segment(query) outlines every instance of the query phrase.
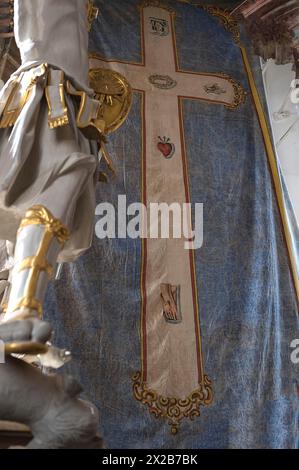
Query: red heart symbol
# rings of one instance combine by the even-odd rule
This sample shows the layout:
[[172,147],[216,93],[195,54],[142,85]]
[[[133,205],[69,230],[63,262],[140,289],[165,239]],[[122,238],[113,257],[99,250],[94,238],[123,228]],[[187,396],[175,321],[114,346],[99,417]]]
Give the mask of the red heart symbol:
[[166,158],[170,158],[173,156],[175,149],[173,144],[169,142],[162,141],[157,144],[157,146],[159,150],[163,155]]

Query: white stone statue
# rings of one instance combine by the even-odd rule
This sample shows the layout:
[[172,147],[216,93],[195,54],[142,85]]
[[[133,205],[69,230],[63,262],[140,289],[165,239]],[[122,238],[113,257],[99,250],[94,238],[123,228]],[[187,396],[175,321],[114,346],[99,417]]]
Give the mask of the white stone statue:
[[12,76],[0,94],[0,238],[15,243],[15,264],[11,280],[12,285],[4,321],[41,317],[43,300],[48,280],[52,276],[56,261],[72,261],[91,245],[95,199],[95,190],[98,147],[94,139],[100,140],[105,124],[99,117],[100,103],[93,99],[93,92],[88,86],[88,41],[87,0],[15,0],[14,24],[16,41],[21,53],[22,65]]
[[78,398],[81,388],[73,378],[59,375],[49,375],[43,374],[37,369],[16,358],[9,356],[5,365],[0,365],[0,414],[1,420],[19,422],[28,426],[33,434],[33,438],[26,448],[37,449],[90,448],[103,448],[103,442],[97,435],[99,420],[98,412],[95,406]]
[[[46,352],[52,329],[50,325],[42,321],[43,302],[48,283],[54,273],[56,262],[72,261],[89,247],[92,239],[95,198],[95,183],[97,179],[98,147],[105,130],[105,124],[100,117],[100,103],[93,98],[93,90],[89,88],[88,73],[88,20],[87,9],[90,3],[86,0],[14,0],[14,18],[15,38],[21,54],[22,64],[0,91],[0,239],[9,241],[15,245],[14,260],[6,309],[0,324],[0,338],[4,341],[6,354],[37,354]],[[7,364],[0,365],[0,419],[22,421],[22,413],[27,416],[27,423],[33,408],[35,419],[42,408],[43,399],[53,404],[53,413],[60,411],[54,407],[59,403],[67,408],[68,394],[57,378],[45,376],[22,360],[7,356]],[[77,391],[69,403],[69,424],[82,413],[83,421],[90,419],[90,438],[94,439],[96,414],[92,405],[86,406],[76,397]],[[22,400],[12,413],[4,413],[4,409],[13,411],[13,400],[22,395],[28,396],[26,389],[32,394],[32,400]],[[47,439],[44,432],[43,437],[35,436],[32,446],[45,446]],[[67,444],[67,437],[56,442],[53,431],[51,445],[61,447]],[[33,426],[33,432],[40,432],[45,423],[44,419],[39,427]],[[60,398],[51,402],[51,396]],[[29,388],[33,380],[36,386]]]

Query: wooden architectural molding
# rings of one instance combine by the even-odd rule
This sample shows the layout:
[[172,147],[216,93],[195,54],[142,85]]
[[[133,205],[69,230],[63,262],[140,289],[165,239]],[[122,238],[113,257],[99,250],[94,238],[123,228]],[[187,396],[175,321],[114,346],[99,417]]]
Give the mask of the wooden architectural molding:
[[265,60],[270,59],[274,59],[277,64],[294,63],[297,78],[299,78],[299,0],[246,0],[233,10],[233,15],[241,19],[245,22],[247,30],[254,46],[255,53],[260,56]]
[[14,22],[14,0],[0,0],[0,38],[9,38],[14,36],[14,30],[13,32]]

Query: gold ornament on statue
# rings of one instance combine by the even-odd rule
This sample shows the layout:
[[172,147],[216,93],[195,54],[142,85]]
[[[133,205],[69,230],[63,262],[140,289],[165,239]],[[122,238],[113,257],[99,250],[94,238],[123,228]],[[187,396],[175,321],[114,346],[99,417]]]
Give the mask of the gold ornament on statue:
[[99,13],[99,9],[98,8],[94,6],[94,0],[88,0],[87,5],[87,9],[88,27],[88,32],[92,31],[91,30],[93,21],[98,18]]
[[130,111],[132,102],[132,91],[129,83],[124,76],[110,69],[97,68],[89,70],[90,85],[93,89],[95,93],[95,97],[100,103],[100,116],[97,116],[104,121],[106,125],[105,130],[105,134],[111,133],[118,129],[125,121]]

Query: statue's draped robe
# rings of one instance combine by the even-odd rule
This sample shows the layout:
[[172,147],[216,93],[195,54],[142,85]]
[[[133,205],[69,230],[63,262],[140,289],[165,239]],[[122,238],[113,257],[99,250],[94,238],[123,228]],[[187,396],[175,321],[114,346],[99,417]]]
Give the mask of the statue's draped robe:
[[[20,222],[28,208],[37,204],[42,204],[71,229],[71,237],[60,254],[61,261],[73,260],[90,246],[92,235],[92,226],[90,222],[95,207],[94,192],[97,164],[97,144],[87,139],[79,129],[77,103],[71,93],[67,89],[67,80],[77,92],[85,93],[85,102],[92,102],[93,93],[88,84],[88,35],[87,4],[85,0],[34,0],[14,0],[14,27],[16,43],[20,49],[21,64],[2,89],[0,95],[0,239],[14,242]],[[62,201],[66,201],[71,192],[71,203],[64,209]],[[73,190],[73,178],[77,173],[79,177]],[[80,212],[81,229],[77,217]],[[85,217],[82,225],[83,213]]]
[[[88,395],[99,406],[101,414],[101,431],[109,448],[227,448],[298,447],[298,365],[292,364],[290,342],[298,336],[298,315],[296,299],[282,225],[262,135],[239,48],[229,31],[224,28],[219,19],[198,8],[173,1],[165,3],[175,9],[175,34],[180,69],[193,72],[226,73],[242,84],[248,95],[245,103],[234,110],[199,100],[183,99],[181,119],[183,123],[191,203],[200,202],[204,204],[204,242],[202,247],[194,252],[204,372],[212,382],[215,397],[211,405],[201,407],[201,415],[192,421],[187,418],[182,420],[177,434],[173,435],[167,419],[150,415],[148,406],[137,400],[132,391],[132,376],[142,368],[142,296],[142,271],[144,264],[141,241],[129,239],[100,240],[95,237],[92,248],[75,263],[63,266],[61,277],[55,282],[48,295],[47,315],[56,327],[56,343],[71,349],[73,353],[72,371],[81,380]],[[124,126],[109,139],[109,150],[118,175],[107,184],[98,187],[97,202],[107,201],[117,206],[117,194],[126,194],[128,203],[142,201],[142,96],[135,90],[132,110]],[[92,32],[90,49],[104,58],[141,64],[141,29],[139,3],[134,0],[114,0],[109,2],[99,1],[101,15]],[[178,371],[170,354],[168,366],[159,373],[165,382],[171,381],[173,373],[181,383],[192,365],[183,357]],[[165,341],[158,321],[156,332],[162,351]],[[161,271],[169,263],[176,263],[161,256]],[[182,342],[176,345],[178,351],[184,351]],[[156,159],[164,159],[163,155],[157,151]],[[155,355],[157,351],[146,350],[148,355]]]

